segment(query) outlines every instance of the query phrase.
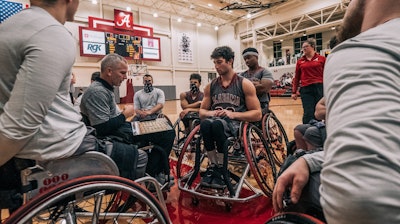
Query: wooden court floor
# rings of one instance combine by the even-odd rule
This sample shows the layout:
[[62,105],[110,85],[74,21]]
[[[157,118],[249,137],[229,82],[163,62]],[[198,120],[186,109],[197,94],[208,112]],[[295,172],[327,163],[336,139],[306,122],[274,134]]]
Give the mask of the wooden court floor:
[[[294,127],[302,122],[302,117],[303,111],[301,101],[300,99],[294,100],[289,97],[272,97],[270,104],[270,108],[276,115],[283,125],[286,132],[288,136],[289,141],[294,139],[293,135],[293,131]],[[165,102],[166,103],[163,109],[163,113],[167,115],[171,120],[173,122],[177,120],[178,116],[181,111],[180,102],[179,100],[170,100]]]

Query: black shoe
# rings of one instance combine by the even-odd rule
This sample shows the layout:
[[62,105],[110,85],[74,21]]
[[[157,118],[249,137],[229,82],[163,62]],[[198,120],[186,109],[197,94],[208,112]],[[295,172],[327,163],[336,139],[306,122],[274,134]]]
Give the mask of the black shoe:
[[210,187],[210,185],[214,177],[214,171],[216,168],[216,166],[215,165],[211,165],[207,168],[206,172],[202,173],[201,176],[202,176],[201,181],[201,185],[208,187]]
[[227,187],[227,186],[222,176],[218,176],[220,177],[214,177],[211,182],[209,186],[212,188],[219,189],[223,189]]
[[168,186],[168,188],[172,187],[174,184],[174,179],[172,175],[165,175],[164,173],[160,173],[156,175],[155,178],[160,184],[163,189],[166,186]]
[[226,187],[227,187],[227,185],[224,179],[224,175],[222,175],[226,172],[228,172],[227,177],[228,175],[228,182],[229,180],[229,171],[224,169],[222,166],[218,166],[214,171],[213,176],[214,174],[214,178],[211,184],[209,185],[214,188],[218,188],[222,189]]

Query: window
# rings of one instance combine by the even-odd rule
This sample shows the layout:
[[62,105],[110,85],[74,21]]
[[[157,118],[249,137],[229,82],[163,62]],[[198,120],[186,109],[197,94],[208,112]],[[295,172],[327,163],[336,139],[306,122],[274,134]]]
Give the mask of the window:
[[278,59],[282,58],[282,43],[280,42],[273,42],[274,58],[276,60],[280,60]]
[[296,55],[300,53],[301,55],[302,45],[306,40],[310,38],[314,38],[316,42],[316,48],[315,48],[318,53],[322,50],[322,42],[323,44],[322,37],[322,33],[318,33],[314,34],[311,34],[307,36],[304,36],[297,38],[294,39],[294,54]]

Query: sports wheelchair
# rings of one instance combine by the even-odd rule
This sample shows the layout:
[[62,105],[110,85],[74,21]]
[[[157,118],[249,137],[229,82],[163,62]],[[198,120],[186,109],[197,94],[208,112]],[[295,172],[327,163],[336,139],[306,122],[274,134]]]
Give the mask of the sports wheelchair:
[[263,135],[270,145],[272,149],[271,151],[276,162],[281,166],[285,160],[287,156],[288,150],[288,143],[289,143],[287,135],[283,126],[275,114],[270,109],[263,115],[261,123]]
[[[243,121],[238,132],[238,136],[229,138],[225,144],[226,149],[224,159],[224,170],[228,171],[223,175],[226,187],[217,189],[209,187],[203,186],[200,180],[200,173],[205,171],[208,166],[208,159],[202,141],[202,137],[200,133],[200,125],[197,125],[190,133],[184,142],[177,164],[178,189],[193,195],[192,203],[196,204],[199,202],[198,197],[213,199],[217,199],[225,202],[226,209],[230,211],[232,202],[246,202],[252,199],[264,195],[271,196],[279,167],[275,162],[268,143],[264,138],[261,131],[254,125]],[[240,193],[245,187],[250,193]]]
[[[164,199],[159,185],[153,177],[144,177],[133,181],[118,176],[119,172],[115,163],[107,156],[99,152],[90,151],[78,156],[45,162],[35,162],[21,171],[21,188],[19,192],[13,191],[12,199],[23,198],[23,202],[18,209],[12,212],[10,216],[0,222],[5,224],[26,223],[131,223],[137,221],[141,223],[171,223],[166,208]],[[150,183],[154,185],[157,198],[143,186]],[[1,199],[2,209],[11,208],[6,206],[7,202]]]
[[176,157],[179,157],[185,141],[187,137],[188,137],[190,133],[200,122],[200,118],[198,117],[193,117],[193,119],[188,119],[189,125],[190,126],[186,128],[181,118],[179,116],[178,118],[173,125],[176,134],[173,146],[174,154],[175,152]]

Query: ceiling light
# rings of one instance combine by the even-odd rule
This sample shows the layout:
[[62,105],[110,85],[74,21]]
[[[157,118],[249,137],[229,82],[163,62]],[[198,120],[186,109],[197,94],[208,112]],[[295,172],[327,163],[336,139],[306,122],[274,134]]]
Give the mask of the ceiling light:
[[92,4],[97,4],[97,0],[92,0]]
[[201,23],[197,23],[197,26],[200,27],[203,25]]
[[216,26],[214,27],[215,31],[219,30],[219,28],[220,27]]
[[303,36],[307,36],[307,35],[305,31],[302,35]]
[[337,28],[333,26],[332,28],[331,26],[331,30],[335,30]]
[[182,22],[182,19],[180,18],[177,19],[178,22]]
[[228,13],[232,13],[233,11],[232,10],[228,10]]
[[280,42],[283,42],[283,39],[280,39]]
[[212,4],[210,3],[207,4],[209,5],[207,6],[212,7]]
[[126,7],[127,12],[128,11],[131,11],[131,7],[127,6],[129,7]]
[[157,13],[153,13],[153,17],[158,17],[158,14]]
[[251,18],[251,14],[249,12],[246,17],[249,18]]

